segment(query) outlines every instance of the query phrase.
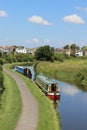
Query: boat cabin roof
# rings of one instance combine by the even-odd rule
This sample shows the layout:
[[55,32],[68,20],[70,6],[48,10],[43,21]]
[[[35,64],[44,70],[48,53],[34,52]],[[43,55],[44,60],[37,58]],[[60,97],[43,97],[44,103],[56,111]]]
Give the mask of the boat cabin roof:
[[38,74],[40,75],[36,75],[38,76],[36,77],[45,83],[49,85],[50,84],[57,84],[57,82],[55,80],[51,79],[50,79],[42,74]]

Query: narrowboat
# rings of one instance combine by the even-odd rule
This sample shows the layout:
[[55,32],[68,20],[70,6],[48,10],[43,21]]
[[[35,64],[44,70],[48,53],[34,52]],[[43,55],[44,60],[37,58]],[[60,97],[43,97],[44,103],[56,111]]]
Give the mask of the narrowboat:
[[56,80],[51,79],[47,77],[42,74],[38,74],[35,79],[35,83],[39,86],[38,87],[42,89],[42,90],[50,99],[54,101],[58,101],[60,98],[60,89],[58,83],[57,84]]
[[28,67],[20,66],[16,66],[15,69],[16,71],[30,78],[31,79],[32,78],[32,74],[30,69]]

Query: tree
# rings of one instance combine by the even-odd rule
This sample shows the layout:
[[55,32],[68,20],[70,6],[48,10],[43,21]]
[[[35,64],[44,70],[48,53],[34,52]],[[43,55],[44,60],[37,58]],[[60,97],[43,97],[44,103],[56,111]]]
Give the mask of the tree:
[[75,51],[77,47],[76,44],[73,43],[70,47],[72,51]]
[[63,50],[68,49],[69,49],[69,45],[68,44],[63,47],[65,49]]
[[83,46],[85,47],[82,47],[82,49],[84,52],[87,51],[87,46]]
[[53,48],[48,45],[40,47],[36,50],[35,55],[35,57],[37,60],[46,61],[44,60],[49,61],[54,61],[54,48]]

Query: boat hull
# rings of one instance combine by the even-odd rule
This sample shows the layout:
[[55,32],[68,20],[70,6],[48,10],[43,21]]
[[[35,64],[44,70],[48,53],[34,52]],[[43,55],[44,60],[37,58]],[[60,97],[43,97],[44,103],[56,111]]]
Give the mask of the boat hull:
[[60,99],[60,94],[58,93],[48,93],[48,96],[51,100],[55,101]]

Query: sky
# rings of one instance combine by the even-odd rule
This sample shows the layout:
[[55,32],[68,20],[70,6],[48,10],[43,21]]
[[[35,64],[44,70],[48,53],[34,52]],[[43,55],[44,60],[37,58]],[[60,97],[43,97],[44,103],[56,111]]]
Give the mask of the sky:
[[74,43],[79,46],[82,47],[87,45],[87,0],[39,0],[0,0],[0,46],[5,46],[7,45],[12,46],[10,45],[22,46],[30,48],[32,48],[47,45],[57,48],[59,48],[63,47],[68,44],[70,45]]

